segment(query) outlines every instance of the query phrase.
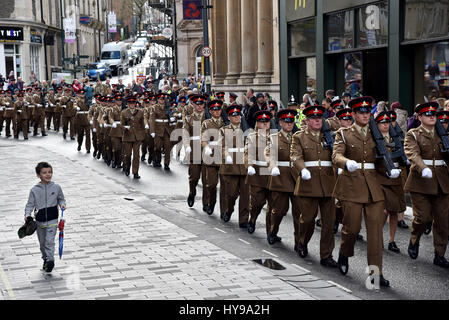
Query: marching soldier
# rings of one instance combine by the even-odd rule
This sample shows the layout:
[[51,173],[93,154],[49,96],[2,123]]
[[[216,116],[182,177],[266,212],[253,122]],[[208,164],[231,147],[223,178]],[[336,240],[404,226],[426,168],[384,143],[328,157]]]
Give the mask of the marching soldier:
[[141,178],[138,173],[139,169],[140,151],[140,145],[144,139],[145,126],[144,121],[144,111],[136,109],[136,105],[137,99],[131,95],[127,100],[128,108],[122,111],[120,123],[123,129],[123,134],[122,138],[124,158],[123,161],[123,168],[126,175],[129,176],[131,167],[131,156],[132,158],[132,171],[135,179],[139,179]]
[[170,137],[170,132],[169,119],[166,108],[165,103],[165,99],[169,96],[165,93],[161,93],[157,95],[158,103],[154,107],[150,115],[150,134],[154,139],[155,147],[155,151],[153,163],[153,167],[161,167],[162,155],[162,149],[163,147],[165,152],[164,157],[164,170],[169,170],[171,146]]
[[148,164],[151,164],[153,160],[154,146],[154,138],[150,134],[149,130],[150,120],[150,116],[155,99],[153,95],[148,95],[143,101],[144,105],[143,112],[144,110],[145,130],[145,138],[142,144],[142,153],[141,160],[142,162],[146,161],[146,155],[148,152]]
[[94,101],[90,108],[88,113],[87,116],[90,126],[91,133],[92,137],[92,144],[94,149],[93,156],[95,158],[96,158],[98,150],[97,132],[98,128],[98,122],[96,116],[95,118],[95,113],[96,113],[99,106],[99,100],[101,96],[102,95],[96,94],[94,97]]
[[63,108],[60,102],[62,97],[63,97],[63,88],[59,86],[58,88],[57,86],[57,92],[55,95],[56,106],[55,110],[54,119],[54,128],[55,132],[59,132],[59,129],[61,125],[61,120]]
[[31,133],[30,128],[32,126],[34,126],[33,120],[33,116],[35,105],[33,99],[33,87],[29,87],[25,89],[25,94],[24,101],[27,102],[28,106],[27,117],[28,115],[28,133]]
[[77,132],[78,147],[77,150],[80,151],[83,143],[84,134],[86,136],[85,147],[87,153],[90,153],[91,145],[90,127],[90,123],[88,117],[89,111],[89,107],[86,103],[85,92],[84,90],[80,90],[77,94],[74,107],[75,107],[77,111],[75,120]]
[[335,176],[332,163],[332,150],[324,147],[322,143],[323,135],[321,132],[322,124],[322,117],[326,109],[321,106],[309,106],[302,111],[306,117],[307,128],[304,130],[293,135],[291,149],[290,157],[294,167],[302,175],[297,180],[294,195],[298,196],[300,212],[299,227],[299,240],[297,244],[298,253],[301,258],[305,258],[308,254],[308,244],[314,232],[315,220],[319,207],[321,215],[320,260],[320,265],[336,268],[338,263],[333,259],[332,254],[334,247],[334,236],[333,229],[335,217],[335,200],[332,196],[333,188],[335,184]]
[[104,96],[99,96],[96,100],[97,106],[93,115],[93,125],[96,130],[97,138],[97,151],[96,158],[99,159],[102,157],[104,158],[105,150],[104,142],[104,138],[102,132],[103,125],[102,114],[102,109],[104,108],[104,104],[106,97]]
[[183,142],[187,159],[189,163],[189,168],[188,172],[189,178],[189,193],[187,201],[189,207],[193,207],[196,194],[196,188],[200,179],[203,181],[203,193],[202,197],[203,205],[203,211],[208,213],[209,198],[205,181],[206,172],[205,171],[206,167],[202,165],[201,130],[202,124],[206,119],[204,108],[205,100],[203,95],[195,95],[190,98],[190,102],[194,108],[193,112],[185,116],[183,127]]
[[113,126],[110,131],[111,142],[112,146],[112,168],[122,168],[122,145],[123,129],[120,123],[121,119],[122,105],[122,95],[118,92],[115,97],[115,104],[109,110],[109,114],[108,118],[109,120],[109,124]]
[[[201,143],[204,150],[205,157],[203,159],[203,188],[206,188],[209,200],[206,204],[206,214],[213,215],[217,197],[217,187],[219,180],[219,172],[221,161],[221,154],[218,145],[219,130],[223,127],[224,124],[221,117],[223,102],[220,100],[213,100],[208,103],[208,107],[210,111],[211,118],[202,122],[201,129]],[[226,204],[224,182],[220,178],[220,205],[222,206]]]
[[382,256],[384,195],[375,170],[376,150],[376,143],[373,138],[368,124],[370,120],[373,99],[369,97],[360,97],[350,101],[349,105],[352,109],[355,122],[351,127],[337,130],[332,158],[334,164],[344,171],[338,176],[334,191],[333,196],[341,201],[344,216],[343,221],[342,236],[338,261],[339,270],[343,274],[347,274],[349,267],[348,258],[354,256],[354,247],[357,236],[361,228],[362,212],[364,212],[367,234],[367,246],[368,266],[377,266],[379,275],[379,285],[389,288],[389,281],[384,278],[382,272]]
[[435,128],[437,110],[439,106],[437,102],[430,102],[416,106],[415,110],[421,123],[420,127],[407,132],[404,145],[406,155],[411,164],[410,172],[405,185],[405,191],[410,193],[414,217],[411,232],[411,237],[408,249],[409,256],[413,259],[417,259],[419,252],[419,242],[427,224],[433,221],[433,228],[435,255],[433,263],[438,266],[449,269],[449,263],[444,257],[448,241],[449,189],[449,152],[441,152],[440,145],[442,141]]
[[340,121],[337,115],[338,111],[344,109],[344,104],[342,100],[338,99],[339,100],[336,100],[331,103],[331,107],[334,109],[335,115],[334,117],[327,119],[326,120],[331,130],[331,131],[335,132],[341,127],[340,125]]
[[5,92],[4,90],[0,90],[0,137],[3,130],[4,117],[5,103]]
[[14,104],[14,113],[15,117],[14,119],[15,123],[14,130],[14,139],[18,139],[19,132],[22,131],[24,138],[24,140],[28,140],[28,125],[29,121],[28,116],[29,115],[28,108],[28,102],[24,101],[24,91],[22,90],[17,93],[17,100]]
[[110,166],[112,162],[112,142],[110,134],[111,128],[112,130],[112,125],[110,124],[111,120],[109,117],[112,106],[115,102],[114,98],[110,96],[105,98],[104,106],[100,112],[100,120],[101,118],[100,124],[102,124],[102,128],[101,130],[104,148],[103,146],[103,159],[108,166]]
[[74,134],[75,136],[74,125],[76,112],[76,108],[74,107],[74,103],[72,99],[72,90],[69,86],[64,89],[64,95],[60,99],[60,103],[62,110],[62,116],[63,134],[63,138],[66,139],[67,133],[69,129],[70,139],[75,141]]
[[247,169],[244,163],[244,142],[242,122],[242,111],[243,107],[241,105],[227,106],[226,112],[230,121],[230,124],[221,128],[220,133],[219,145],[222,150],[222,159],[223,163],[220,167],[219,173],[223,176],[227,201],[226,212],[222,213],[221,218],[224,222],[228,222],[231,218],[236,200],[239,196],[239,227],[247,229],[249,217],[249,189],[246,180]]
[[41,132],[42,136],[47,136],[47,135],[45,131],[45,109],[41,93],[41,88],[36,86],[34,95],[32,96],[32,100],[35,107],[34,106],[33,115],[33,119],[34,129],[33,136],[37,136],[38,127],[40,126],[41,128]]
[[53,122],[53,127],[55,128],[56,127],[55,123],[56,123],[55,111],[57,103],[56,100],[55,95],[54,88],[50,86],[47,96],[47,104],[46,102],[45,107],[46,123],[47,131],[50,131],[51,127],[51,123]]
[[11,122],[13,127],[13,133],[14,131],[15,122],[14,118],[15,116],[13,99],[11,94],[11,90],[7,90],[4,92],[8,95],[3,99],[3,103],[4,107],[3,116],[5,123],[6,128],[5,129],[6,136],[7,138],[11,137]]
[[[255,132],[248,135],[245,146],[245,162],[247,165],[247,184],[249,185],[250,199],[249,209],[250,217],[247,229],[250,235],[254,233],[256,226],[256,222],[259,215],[269,198],[268,180],[268,165],[265,158],[264,151],[268,144],[268,139],[270,132],[270,124],[272,117],[272,113],[266,110],[262,110],[255,113],[254,115],[256,124],[256,128]],[[271,204],[268,203],[266,214],[266,232],[268,237],[271,227]],[[266,170],[267,172],[262,172],[262,170]]]
[[437,113],[437,116],[444,128],[448,131],[449,117],[449,111],[441,111]]
[[296,110],[285,109],[278,112],[279,123],[282,129],[278,133],[270,135],[270,139],[268,145],[265,150],[265,156],[267,160],[270,174],[268,187],[270,191],[269,202],[272,205],[271,226],[267,239],[270,245],[281,241],[281,237],[277,236],[280,224],[283,218],[287,214],[289,207],[289,199],[292,205],[292,212],[294,228],[295,247],[299,240],[299,221],[300,215],[299,198],[294,196],[295,186],[298,176],[296,169],[292,165],[290,158],[290,153],[292,141],[292,132],[295,125]]

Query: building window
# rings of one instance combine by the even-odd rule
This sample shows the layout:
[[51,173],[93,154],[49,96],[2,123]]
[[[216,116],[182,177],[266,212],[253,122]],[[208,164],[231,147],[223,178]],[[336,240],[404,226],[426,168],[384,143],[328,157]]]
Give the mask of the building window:
[[290,25],[290,56],[299,56],[314,55],[316,51],[316,18],[306,20],[294,23]]
[[313,58],[307,58],[306,61],[306,72],[307,92],[316,92],[316,57],[311,57]]
[[435,98],[444,97],[445,99],[449,99],[448,93],[444,91],[446,87],[449,87],[449,42],[441,42],[425,45],[425,59],[424,63],[425,67],[424,81],[425,93],[426,97],[430,100]]
[[345,92],[349,93],[353,97],[358,96],[363,89],[362,84],[362,67],[363,69],[362,53],[360,52],[351,53],[345,54],[345,58],[344,62],[345,66]]
[[449,37],[449,1],[406,0],[405,9],[405,17],[404,40],[409,41],[423,40],[428,39],[442,37]]
[[30,45],[30,56],[31,64],[30,81],[35,82],[36,80],[40,80],[40,74],[39,70],[40,62],[39,64],[40,58],[40,46],[36,45]]
[[362,8],[358,11],[359,21],[359,26],[358,43],[359,47],[367,47],[383,45],[388,45],[388,11],[387,2],[367,6]]
[[354,48],[354,10],[350,10],[348,11],[340,12],[335,14],[329,15],[328,20],[328,51],[335,51]]

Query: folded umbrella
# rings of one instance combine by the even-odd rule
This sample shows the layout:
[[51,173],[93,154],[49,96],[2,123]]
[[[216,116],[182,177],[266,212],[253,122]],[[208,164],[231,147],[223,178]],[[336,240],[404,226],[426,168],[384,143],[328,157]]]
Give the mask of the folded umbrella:
[[64,231],[65,219],[64,221],[63,214],[64,210],[65,209],[61,208],[61,218],[58,225],[59,231],[59,258],[62,259],[63,249]]

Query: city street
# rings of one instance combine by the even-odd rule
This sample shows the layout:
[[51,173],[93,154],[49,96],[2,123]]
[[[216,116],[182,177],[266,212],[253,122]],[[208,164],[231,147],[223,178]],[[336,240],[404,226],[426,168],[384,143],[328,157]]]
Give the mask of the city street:
[[[448,272],[432,264],[433,253],[432,236],[422,236],[419,260],[413,262],[406,253],[410,230],[399,229],[396,242],[401,249],[400,255],[384,250],[384,276],[391,281],[391,288],[372,291],[365,288],[366,241],[358,241],[355,250],[355,257],[350,259],[350,270],[347,276],[341,276],[337,269],[329,270],[319,265],[319,228],[309,244],[309,257],[300,259],[293,250],[293,227],[290,213],[283,221],[279,233],[283,242],[270,247],[266,240],[263,214],[259,219],[256,232],[252,235],[239,228],[236,214],[227,225],[221,221],[217,210],[211,217],[201,211],[201,199],[198,195],[193,209],[188,208],[186,201],[188,187],[187,167],[174,160],[170,174],[141,162],[141,180],[136,182],[119,171],[106,166],[103,161],[94,159],[91,154],[76,151],[76,142],[62,139],[61,134],[50,132],[49,137],[35,137],[28,141],[0,138],[1,166],[7,169],[3,175],[0,199],[1,299],[252,299],[447,299],[449,290]],[[17,230],[23,222],[23,212],[30,188],[39,181],[35,178],[34,168],[38,161],[49,161],[54,167],[54,181],[62,186],[67,202],[64,255],[62,260],[56,259],[56,268],[50,276],[40,270],[42,264],[36,235],[18,240]],[[271,270],[256,264],[253,259],[273,259],[287,268],[282,271]],[[339,232],[335,238],[334,258],[338,255],[340,236]],[[410,218],[405,219],[410,226]]]

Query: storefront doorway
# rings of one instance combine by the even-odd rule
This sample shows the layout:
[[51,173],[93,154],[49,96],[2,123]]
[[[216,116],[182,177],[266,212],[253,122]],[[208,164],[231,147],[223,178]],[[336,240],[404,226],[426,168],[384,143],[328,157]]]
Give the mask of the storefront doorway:
[[368,50],[363,53],[363,94],[374,97],[376,101],[388,101],[388,54],[387,49],[381,49],[379,50]]

